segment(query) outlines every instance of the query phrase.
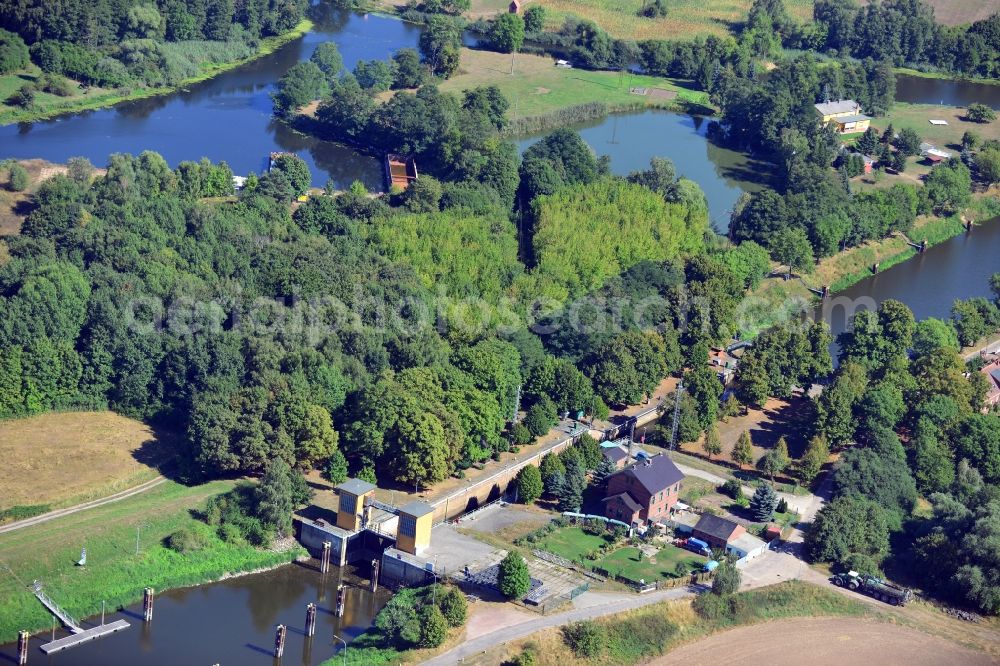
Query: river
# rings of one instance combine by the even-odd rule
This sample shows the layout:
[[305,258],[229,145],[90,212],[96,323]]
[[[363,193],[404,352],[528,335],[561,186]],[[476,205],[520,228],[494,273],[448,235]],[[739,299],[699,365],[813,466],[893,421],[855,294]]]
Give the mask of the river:
[[323,186],[329,178],[341,189],[358,179],[371,189],[382,190],[382,170],[378,161],[341,145],[300,134],[272,118],[272,103],[269,95],[276,81],[295,63],[309,58],[318,43],[335,40],[349,70],[361,59],[385,59],[400,48],[417,46],[419,28],[391,18],[332,9],[325,3],[314,7],[315,30],[269,55],[177,93],[119,104],[111,108],[68,115],[49,120],[0,127],[0,157],[37,158],[63,163],[71,156],[83,156],[102,166],[112,152],[136,153],[149,149],[162,154],[171,165],[205,156],[214,161],[225,160],[237,175],[263,171],[270,151],[296,152],[308,162],[316,186]]
[[[349,642],[365,631],[391,594],[382,587],[374,594],[350,571],[334,567],[324,576],[315,569],[316,561],[303,564],[291,564],[267,572],[235,578],[207,585],[173,590],[159,595],[155,598],[153,620],[148,624],[143,622],[141,603],[107,615],[107,622],[123,618],[133,626],[116,634],[48,656],[37,649],[52,637],[47,631],[32,637],[28,663],[58,666],[162,666],[227,664],[271,666],[277,662],[272,655],[276,624],[288,626],[283,664],[314,665],[333,656],[344,646],[333,638],[335,634]],[[310,640],[303,636],[307,603],[317,603],[318,610],[315,636]],[[347,584],[344,618],[334,617],[339,582]],[[15,663],[15,645],[0,646],[0,663]],[[100,623],[99,616],[84,622],[85,628]],[[58,638],[68,634],[61,629],[55,633]]]
[[941,104],[953,106],[965,107],[972,103],[982,103],[1000,111],[1000,85],[957,79],[941,79],[921,77],[899,73],[896,77],[896,101],[917,104]]
[[852,309],[869,307],[888,299],[900,300],[911,309],[918,320],[930,317],[948,319],[953,301],[960,298],[990,297],[989,277],[1000,270],[1000,219],[994,219],[967,233],[961,234],[930,248],[926,252],[886,270],[834,295],[831,303],[836,304],[824,318],[828,322],[835,337],[845,330],[847,317]]

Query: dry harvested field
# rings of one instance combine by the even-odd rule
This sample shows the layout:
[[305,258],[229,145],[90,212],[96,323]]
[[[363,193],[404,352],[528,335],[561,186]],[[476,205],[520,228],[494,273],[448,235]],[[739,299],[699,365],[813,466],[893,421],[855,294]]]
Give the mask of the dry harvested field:
[[51,504],[54,508],[116,493],[156,477],[159,473],[155,467],[170,447],[171,440],[144,423],[109,412],[69,412],[45,414],[27,418],[0,422],[0,458],[4,463],[0,468],[0,510],[19,505]]
[[[7,183],[5,179],[0,186],[0,236],[17,234],[20,230],[22,222],[31,209],[31,196],[44,181],[58,174],[66,174],[66,165],[52,163],[41,159],[17,160],[27,170],[29,177],[29,186],[25,192],[12,192],[6,187]],[[94,168],[94,176],[103,175],[106,170]],[[3,178],[8,178],[4,173]]]
[[998,663],[994,657],[961,647],[944,639],[901,626],[854,618],[803,618],[777,621],[743,627],[720,633],[680,648],[649,663],[658,666],[678,665],[691,666],[736,663],[765,663],[771,666],[795,666],[806,664],[813,666],[874,663],[887,665],[896,664],[911,666],[938,666],[946,664],[961,664],[965,666],[984,666]]
[[957,25],[968,24],[980,20],[985,19],[1000,10],[996,0],[925,0],[925,2],[934,8],[936,21],[945,25]]

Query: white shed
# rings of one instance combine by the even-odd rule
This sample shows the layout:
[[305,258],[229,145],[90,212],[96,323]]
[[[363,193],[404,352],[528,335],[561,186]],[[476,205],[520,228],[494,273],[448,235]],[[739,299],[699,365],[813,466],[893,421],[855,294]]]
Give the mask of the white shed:
[[744,533],[727,544],[726,552],[735,554],[737,558],[737,564],[742,563],[754,558],[764,553],[768,548],[767,543],[760,539],[750,534]]

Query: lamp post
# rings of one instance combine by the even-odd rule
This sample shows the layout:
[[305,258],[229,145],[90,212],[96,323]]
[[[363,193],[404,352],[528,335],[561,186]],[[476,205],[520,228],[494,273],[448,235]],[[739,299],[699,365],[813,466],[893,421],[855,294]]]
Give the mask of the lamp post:
[[334,634],[333,637],[344,645],[343,662],[345,666],[346,666],[347,662],[347,651],[348,647],[346,641],[338,636],[339,635]]

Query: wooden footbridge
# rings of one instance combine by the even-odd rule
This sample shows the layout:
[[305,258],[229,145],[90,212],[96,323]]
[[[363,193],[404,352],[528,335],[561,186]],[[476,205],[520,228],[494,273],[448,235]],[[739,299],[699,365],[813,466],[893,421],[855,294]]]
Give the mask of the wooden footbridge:
[[72,634],[45,644],[39,648],[46,654],[52,654],[113,633],[127,628],[131,625],[126,620],[118,620],[109,624],[104,623],[102,613],[102,621],[100,625],[87,629],[82,628],[79,622],[63,609],[44,592],[41,582],[36,580],[32,585],[32,591],[37,598]]

